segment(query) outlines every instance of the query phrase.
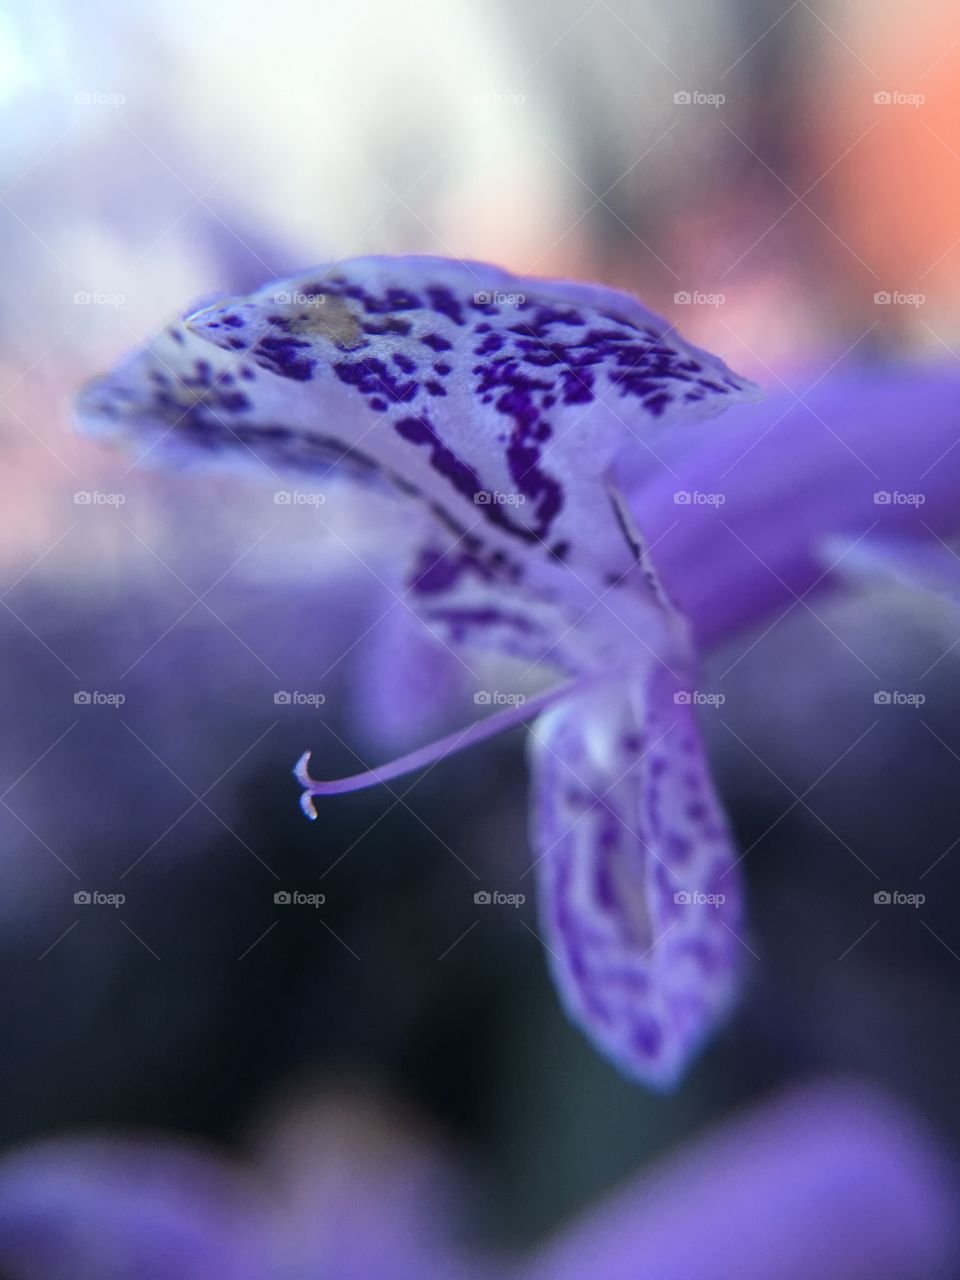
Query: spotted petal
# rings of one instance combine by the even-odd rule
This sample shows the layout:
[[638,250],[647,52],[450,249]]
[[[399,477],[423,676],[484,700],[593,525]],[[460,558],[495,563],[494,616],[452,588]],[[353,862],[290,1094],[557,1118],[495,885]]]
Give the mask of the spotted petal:
[[553,974],[566,1008],[602,1052],[631,1076],[662,1087],[672,1085],[705,1035],[726,1011],[735,990],[738,961],[743,956],[740,893],[729,833],[713,788],[689,695],[666,668],[658,667],[643,679],[612,680],[583,689],[539,718],[530,739],[536,800],[533,840],[539,876],[541,920]]
[[436,517],[449,578],[497,579],[549,597],[556,564],[565,563],[603,585],[630,571],[635,556],[604,482],[623,449],[645,450],[645,438],[661,427],[706,419],[756,391],[717,359],[681,340],[666,323],[628,296],[606,288],[521,278],[487,265],[426,258],[373,257],[335,264],[199,310],[176,323],[81,395],[78,414],[86,429],[98,434],[134,433],[159,454],[181,459],[256,457],[323,476],[338,474],[418,499]]

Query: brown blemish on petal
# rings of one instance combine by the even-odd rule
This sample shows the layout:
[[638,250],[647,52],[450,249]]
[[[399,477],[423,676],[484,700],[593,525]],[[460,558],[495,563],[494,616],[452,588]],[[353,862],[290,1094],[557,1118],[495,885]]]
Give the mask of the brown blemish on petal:
[[317,299],[304,304],[294,305],[289,308],[290,333],[297,336],[320,336],[334,343],[339,349],[352,350],[365,342],[363,330],[348,301],[340,297],[331,295],[317,295]]

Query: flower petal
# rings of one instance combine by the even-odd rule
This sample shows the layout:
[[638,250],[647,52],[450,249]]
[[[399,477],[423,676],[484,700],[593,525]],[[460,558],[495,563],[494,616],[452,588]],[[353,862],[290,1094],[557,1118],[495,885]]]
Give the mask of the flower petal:
[[336,264],[203,309],[170,326],[147,347],[86,389],[77,405],[82,425],[96,434],[135,433],[164,455],[190,460],[222,454],[257,456],[272,465],[293,465],[323,476],[335,472],[421,500],[454,535],[476,569],[516,579],[532,551],[538,559],[597,567],[612,575],[628,571],[633,557],[601,481],[623,447],[643,448],[644,437],[663,426],[699,421],[757,393],[718,359],[687,344],[635,300],[611,289],[521,278],[487,265],[438,259],[374,257]]
[[835,586],[844,564],[823,561],[819,551],[828,535],[920,541],[960,535],[960,378],[952,367],[921,369],[876,365],[860,371],[823,375],[802,398],[786,390],[772,394],[762,405],[734,410],[714,427],[665,434],[655,447],[664,465],[647,467],[638,479],[626,468],[619,478],[646,538],[654,545],[658,572],[670,599],[689,620],[700,652],[807,597]]
[[711,1280],[731,1276],[741,1280],[912,1280],[921,1276],[929,1280],[954,1275],[957,1240],[955,1171],[943,1146],[900,1101],[860,1085],[830,1082],[804,1087],[764,1101],[662,1162],[644,1180],[631,1183],[563,1232],[521,1273],[523,1280],[578,1280],[599,1275],[605,1280]]
[[4,1272],[28,1280],[106,1280],[134,1275],[146,1280],[249,1280],[271,1273],[266,1213],[252,1187],[238,1172],[188,1148],[138,1141],[70,1139],[44,1142],[6,1156],[0,1164],[0,1266]]
[[711,781],[690,696],[664,667],[639,678],[590,686],[543,715],[535,724],[531,742],[536,802],[533,837],[540,880],[540,912],[554,977],[567,1010],[601,1050],[629,1075],[662,1087],[673,1084],[705,1035],[728,1008],[734,993],[741,947],[741,902],[729,832]]

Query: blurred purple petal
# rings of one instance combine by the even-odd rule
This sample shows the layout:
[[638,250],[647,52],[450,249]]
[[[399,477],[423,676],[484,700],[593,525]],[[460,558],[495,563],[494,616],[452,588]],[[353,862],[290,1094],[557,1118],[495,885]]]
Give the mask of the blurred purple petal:
[[15,1280],[194,1280],[261,1280],[269,1271],[263,1207],[239,1173],[189,1149],[137,1141],[78,1140],[49,1141],[5,1158],[0,1165],[0,1267]]
[[450,1237],[457,1180],[438,1146],[396,1124],[396,1117],[364,1101],[333,1098],[322,1108],[301,1108],[270,1132],[257,1178],[182,1146],[130,1140],[53,1140],[0,1161],[0,1268],[13,1280],[296,1280],[317,1275],[336,1280],[368,1280],[388,1274],[394,1280],[456,1280],[474,1273],[454,1252]]
[[471,670],[455,651],[428,634],[407,606],[386,601],[384,615],[376,621],[357,647],[356,658],[350,665],[354,716],[359,734],[380,749],[403,753],[424,739],[436,737],[465,703],[465,690],[471,686]]
[[802,1088],[758,1107],[660,1165],[591,1212],[523,1264],[470,1257],[457,1247],[454,1230],[460,1181],[443,1148],[364,1098],[331,1097],[323,1106],[297,1108],[269,1130],[254,1178],[184,1147],[129,1140],[49,1140],[0,1161],[0,1265],[10,1280],[296,1280],[321,1276],[333,1280],[465,1280],[505,1274],[526,1280],[629,1280],[648,1275],[664,1280],[810,1280],[937,1280],[948,1275],[957,1240],[954,1169],[912,1115],[883,1094],[848,1084]]
[[960,447],[960,379],[950,371],[879,371],[828,376],[800,403],[789,393],[776,393],[761,405],[734,409],[714,426],[664,436],[656,445],[664,465],[643,467],[644,474],[630,486],[631,504],[641,529],[653,547],[657,569],[672,601],[691,621],[698,644],[707,646],[775,611],[794,605],[798,594],[836,584],[820,555],[827,536],[930,539],[960,532]]
[[524,1272],[525,1280],[579,1280],[592,1275],[608,1280],[632,1280],[648,1276],[661,1280],[812,1280],[937,1280],[950,1274],[957,1241],[954,1175],[931,1136],[920,1127],[912,1115],[886,1096],[847,1085],[796,1091],[760,1107],[677,1156],[645,1181],[626,1189],[561,1237]]

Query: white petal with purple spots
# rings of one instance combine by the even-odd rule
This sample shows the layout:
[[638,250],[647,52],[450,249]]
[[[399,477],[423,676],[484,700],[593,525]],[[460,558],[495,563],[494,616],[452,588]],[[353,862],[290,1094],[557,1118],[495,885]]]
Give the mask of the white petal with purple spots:
[[674,700],[680,683],[663,667],[646,674],[587,686],[547,712],[536,723],[529,743],[535,777],[533,841],[540,886],[540,917],[553,975],[568,1011],[601,1050],[629,1075],[658,1086],[669,1086],[731,1003],[743,954],[740,891],[730,836],[712,784],[692,705]]
[[80,421],[99,434],[124,429],[148,437],[162,452],[248,450],[273,463],[300,466],[316,473],[338,471],[420,497],[448,527],[469,535],[489,563],[530,561],[530,554],[614,574],[628,569],[631,555],[601,482],[623,448],[643,449],[644,438],[661,427],[702,420],[757,392],[716,358],[689,345],[635,299],[611,289],[516,277],[491,266],[440,259],[375,257],[344,262],[267,286],[254,294],[209,305],[172,325],[147,348],[86,389],[80,401]]

